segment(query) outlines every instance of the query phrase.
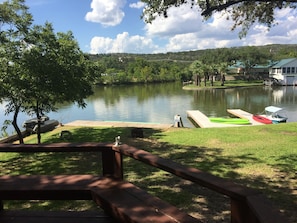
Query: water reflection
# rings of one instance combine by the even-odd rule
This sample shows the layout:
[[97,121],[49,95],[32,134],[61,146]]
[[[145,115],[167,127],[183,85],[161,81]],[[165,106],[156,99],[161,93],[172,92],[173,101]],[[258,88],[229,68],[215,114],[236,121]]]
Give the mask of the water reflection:
[[[239,108],[252,113],[262,113],[267,105],[273,105],[285,108],[289,117],[288,122],[297,122],[297,88],[292,86],[275,88],[261,86],[259,87],[220,89],[190,90],[182,90],[182,85],[179,83],[163,83],[165,84],[143,85],[119,86],[99,86],[94,89],[94,94],[86,100],[88,106],[84,109],[80,109],[75,105],[67,103],[59,105],[59,112],[49,114],[50,117],[63,123],[67,123],[76,120],[97,120],[141,122],[166,123],[173,123],[174,114],[180,114],[186,127],[192,127],[192,124],[187,120],[186,113],[187,110],[199,110],[209,116],[228,116],[227,108]],[[0,122],[1,128],[4,119],[11,119],[12,116],[4,116],[4,104],[0,104]],[[30,118],[24,114],[20,114],[18,122],[21,125],[23,121]],[[11,127],[9,133],[13,131]]]
[[285,108],[289,113],[289,122],[297,121],[297,107],[296,103],[297,95],[297,88],[291,86],[285,87],[275,88],[260,86],[261,87],[245,88],[217,89],[217,90],[212,89],[210,90],[195,91],[194,93],[192,105],[193,109],[198,109],[210,116],[227,116],[227,108],[239,108],[247,111],[251,113],[259,113],[263,112],[265,107],[269,105],[273,105]]

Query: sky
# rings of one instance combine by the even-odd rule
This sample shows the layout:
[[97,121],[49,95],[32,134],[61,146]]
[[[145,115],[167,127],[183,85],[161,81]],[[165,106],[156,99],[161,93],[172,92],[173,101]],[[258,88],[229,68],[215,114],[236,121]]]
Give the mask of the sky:
[[232,21],[227,21],[224,15],[217,13],[213,15],[210,19],[206,21],[201,17],[199,9],[194,7],[193,9],[188,5],[184,5],[178,8],[173,8],[168,11],[168,18],[159,17],[150,24],[146,24],[141,18],[144,4],[137,0],[26,0],[26,5],[29,6],[29,11],[33,16],[34,24],[42,25],[47,21],[53,24],[55,32],[63,32],[72,31],[74,36],[83,52],[95,54],[118,53],[159,53],[176,52],[227,47],[246,46],[252,46],[272,44],[297,44],[297,10],[285,9],[276,12],[276,21],[277,25],[273,27],[268,32],[267,27],[256,23],[250,30],[245,38],[240,39],[238,35],[240,30],[230,31],[232,26]]

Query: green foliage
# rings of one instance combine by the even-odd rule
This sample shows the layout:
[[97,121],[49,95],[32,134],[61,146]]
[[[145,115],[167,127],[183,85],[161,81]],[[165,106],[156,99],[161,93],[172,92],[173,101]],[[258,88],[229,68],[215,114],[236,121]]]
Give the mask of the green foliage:
[[99,64],[102,69],[101,77],[96,79],[96,83],[101,84],[113,84],[146,83],[161,82],[176,81],[181,80],[181,72],[185,69],[186,65],[171,61],[157,61],[147,60],[137,55],[131,56],[128,54],[123,54],[122,56],[115,54],[110,55],[100,56],[96,58],[93,56],[94,63]]
[[5,138],[9,136],[8,132],[7,134],[7,129],[10,124],[11,126],[11,122],[13,122],[9,120],[5,120],[1,129],[0,130],[1,134],[0,135],[0,139],[1,137]]
[[69,102],[76,103],[83,108],[86,105],[83,99],[92,94],[92,89],[93,77],[96,73],[94,67],[80,50],[78,45],[73,36],[72,32],[62,33],[55,33],[51,24],[47,23],[43,26],[38,25],[32,26],[33,21],[24,0],[11,0],[0,4],[0,27],[1,31],[0,36],[0,82],[1,86],[0,95],[0,102],[5,101],[7,102],[5,113],[14,113],[14,115],[12,123],[22,143],[22,136],[19,128],[17,122],[18,113],[25,111],[29,113],[35,113],[38,118],[42,112],[56,111],[55,107],[56,103]]
[[[198,74],[203,78],[205,69],[207,73],[213,73],[222,74],[226,73],[228,65],[232,65],[236,61],[240,61],[245,64],[248,73],[249,68],[256,64],[267,65],[268,61],[275,61],[291,57],[297,57],[297,45],[282,45],[274,44],[272,45],[249,47],[251,46],[241,47],[223,48],[202,50],[182,52],[153,54],[131,54],[127,53],[115,54],[107,54],[89,55],[93,68],[93,76],[97,84],[124,84],[135,83],[156,82],[179,81],[188,81],[192,79],[193,74]],[[201,66],[200,66],[201,71],[193,69],[193,64],[200,60]]]
[[92,94],[92,80],[89,73],[87,61],[79,48],[78,44],[74,39],[72,32],[62,33],[55,34],[52,26],[49,22],[42,26],[34,26],[27,38],[28,48],[25,52],[23,59],[23,65],[27,75],[25,79],[31,85],[30,89],[26,88],[27,98],[34,103],[28,104],[35,109],[35,103],[39,102],[40,106],[45,106],[39,108],[46,111],[55,110],[54,104],[58,103],[67,102],[75,102],[80,106],[84,107],[85,105],[84,98]]
[[191,64],[189,68],[190,70],[193,74],[197,74],[198,76],[203,77],[205,72],[208,70],[206,70],[207,68],[206,63],[205,65],[202,61],[198,60],[196,61],[195,61]]
[[24,50],[26,47],[25,41],[29,28],[32,23],[32,17],[23,1],[25,0],[15,0],[11,1],[6,1],[0,4],[0,54],[0,82],[1,86],[0,93],[0,102],[7,101],[5,112],[5,114],[13,112],[14,114],[12,123],[17,133],[20,137],[20,142],[23,142],[20,130],[17,124],[18,113],[22,110],[22,106],[26,100],[24,93],[27,86],[23,81],[23,67],[20,61],[23,56]]

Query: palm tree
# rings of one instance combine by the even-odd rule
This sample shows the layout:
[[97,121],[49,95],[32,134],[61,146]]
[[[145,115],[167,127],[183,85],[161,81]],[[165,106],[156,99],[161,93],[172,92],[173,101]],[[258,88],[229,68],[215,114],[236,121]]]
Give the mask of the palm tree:
[[227,72],[228,64],[225,62],[223,62],[219,64],[218,63],[217,70],[221,78],[221,86],[224,86],[225,79],[225,75]]
[[197,60],[195,61],[190,65],[189,70],[193,73],[194,81],[197,86],[200,86],[201,84],[201,78],[204,76],[205,72],[205,66],[201,61]]

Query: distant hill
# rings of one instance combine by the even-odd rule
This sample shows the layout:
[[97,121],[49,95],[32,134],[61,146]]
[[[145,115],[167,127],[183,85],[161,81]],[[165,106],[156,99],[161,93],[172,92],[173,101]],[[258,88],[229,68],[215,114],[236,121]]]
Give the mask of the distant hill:
[[[213,55],[209,57],[216,57],[213,59],[219,59],[220,56],[225,57],[225,58],[229,56],[231,51],[234,57],[238,56],[247,49],[251,47],[247,46],[241,47],[221,48],[213,49],[209,49],[192,51],[174,52],[163,53],[151,54],[135,54],[125,53],[103,54],[89,55],[92,60],[97,60],[101,58],[111,57],[120,58],[125,58],[129,59],[134,58],[142,58],[148,61],[171,61],[183,63],[190,63],[201,58]],[[262,53],[266,53],[267,57],[271,57],[272,60],[278,60],[286,58],[297,57],[297,44],[269,44],[271,45],[257,46],[253,46],[252,48],[259,49]]]

